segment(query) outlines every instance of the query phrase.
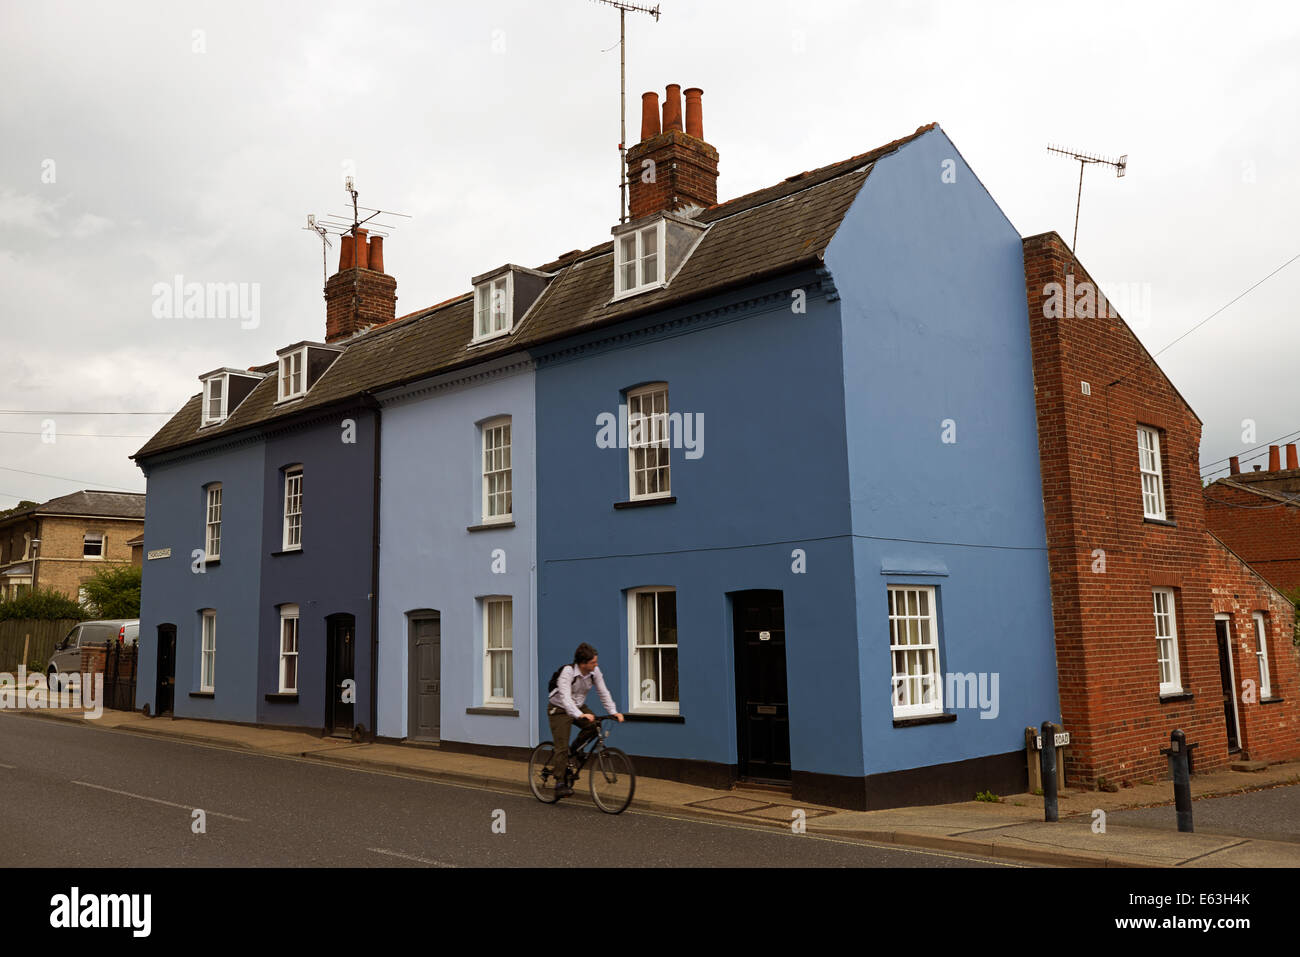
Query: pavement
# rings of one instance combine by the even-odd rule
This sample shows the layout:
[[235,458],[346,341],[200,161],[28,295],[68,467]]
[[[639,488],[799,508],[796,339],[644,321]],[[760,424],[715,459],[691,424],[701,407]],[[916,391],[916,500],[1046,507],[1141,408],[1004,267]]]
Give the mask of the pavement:
[[[1044,822],[1042,798],[1029,794],[1003,796],[1001,800],[859,812],[792,801],[787,792],[738,785],[730,790],[717,790],[659,779],[638,776],[632,809],[679,817],[791,828],[802,810],[806,832],[889,845],[952,851],[1011,862],[1068,867],[1300,867],[1300,833],[1292,840],[1272,840],[1232,831],[1219,820],[1214,832],[1179,833],[1173,826],[1172,785],[1167,781],[1138,784],[1113,793],[1067,788],[1060,793],[1060,821]],[[445,751],[436,747],[377,743],[369,744],[299,732],[189,719],[151,718],[136,712],[104,710],[100,718],[86,719],[80,709],[28,709],[20,713],[50,720],[92,723],[101,729],[307,759],[528,794],[525,762]],[[1193,802],[1300,783],[1300,762],[1289,762],[1251,771],[1224,771],[1192,776]],[[590,800],[583,781],[570,801]],[[1116,811],[1122,819],[1144,821],[1144,825],[1112,822]],[[1138,808],[1151,809],[1138,816],[1127,811]]]

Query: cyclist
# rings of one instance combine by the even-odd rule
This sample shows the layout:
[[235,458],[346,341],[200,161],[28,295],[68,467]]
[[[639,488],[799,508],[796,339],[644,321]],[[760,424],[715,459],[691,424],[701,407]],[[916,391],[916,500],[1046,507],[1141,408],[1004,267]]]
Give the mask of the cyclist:
[[624,720],[606,686],[599,667],[596,648],[584,642],[575,649],[573,664],[566,665],[554,675],[549,697],[548,716],[555,750],[554,765],[556,772],[555,787],[557,798],[572,795],[573,790],[569,783],[568,762],[570,752],[569,743],[570,727],[583,727],[573,744],[573,750],[578,749],[598,733],[594,713],[585,704],[586,695],[594,685],[606,711],[620,722]]

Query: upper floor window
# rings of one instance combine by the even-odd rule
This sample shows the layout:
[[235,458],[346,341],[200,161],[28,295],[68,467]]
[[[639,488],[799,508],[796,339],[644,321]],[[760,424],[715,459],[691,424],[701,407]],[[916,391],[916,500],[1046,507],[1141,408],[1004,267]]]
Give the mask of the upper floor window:
[[298,466],[286,470],[284,484],[284,506],[282,550],[287,551],[300,549],[302,538],[302,494],[303,472],[302,467]]
[[102,533],[87,532],[84,536],[83,541],[83,557],[90,559],[102,559],[105,555],[105,535]]
[[674,588],[656,587],[628,591],[629,635],[629,671],[630,711],[678,714],[680,710],[678,651],[678,635],[676,615],[676,594]]
[[283,355],[279,358],[279,400],[282,401],[304,395],[306,391],[305,357],[307,351],[305,347]]
[[1155,632],[1160,681],[1160,694],[1176,694],[1182,692],[1177,629],[1175,592],[1172,588],[1153,588]]
[[216,376],[205,381],[202,422],[203,425],[219,423],[227,417],[227,379],[223,376]]
[[1259,698],[1264,699],[1272,697],[1271,680],[1271,671],[1269,663],[1266,624],[1264,616],[1261,612],[1255,612],[1253,616],[1256,638],[1256,654],[1259,667]]
[[666,383],[657,383],[629,391],[627,395],[630,500],[671,496],[670,469],[670,443],[668,409],[668,388]]
[[901,586],[888,586],[890,641],[892,665],[892,705],[895,718],[943,712],[943,682],[939,653],[935,587],[931,586]]
[[513,644],[512,599],[507,597],[483,599],[484,649],[484,704],[507,705],[513,704]]
[[482,430],[482,522],[508,522],[512,517],[511,421],[508,416],[484,423]]
[[664,265],[665,255],[665,222],[661,219],[649,225],[620,234],[615,239],[615,298],[640,292],[665,285]]
[[1144,518],[1166,519],[1160,437],[1158,430],[1140,425],[1137,430],[1142,489]]
[[475,326],[474,341],[495,337],[509,332],[512,326],[513,274],[509,270],[497,277],[481,283],[475,287]]
[[205,560],[211,561],[220,559],[221,540],[222,487],[220,483],[207,486],[205,514]]

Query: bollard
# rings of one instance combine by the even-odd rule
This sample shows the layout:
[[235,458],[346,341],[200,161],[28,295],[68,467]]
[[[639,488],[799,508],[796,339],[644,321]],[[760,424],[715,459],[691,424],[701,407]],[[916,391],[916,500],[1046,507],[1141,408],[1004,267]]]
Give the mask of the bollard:
[[1180,729],[1176,729],[1171,732],[1171,744],[1169,749],[1161,749],[1162,753],[1168,756],[1171,777],[1173,781],[1178,832],[1193,833],[1193,817],[1190,785],[1189,754],[1184,732]]
[[1059,820],[1058,803],[1056,753],[1053,723],[1045,721],[1041,726],[1041,738],[1040,763],[1044,800],[1045,822],[1055,822]]

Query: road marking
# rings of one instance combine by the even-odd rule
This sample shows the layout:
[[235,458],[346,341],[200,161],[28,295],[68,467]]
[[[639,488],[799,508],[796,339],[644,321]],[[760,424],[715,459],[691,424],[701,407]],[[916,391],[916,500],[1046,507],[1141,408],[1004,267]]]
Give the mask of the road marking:
[[[110,788],[83,781],[72,781],[73,784],[96,789],[119,795],[147,801],[193,812],[196,808],[134,793]],[[248,819],[218,812],[203,810],[206,816],[219,817],[247,823]]]
[[436,867],[447,868],[456,868],[456,865],[449,864],[378,848],[367,848],[370,852],[411,861]]
[[0,768],[9,769],[16,769],[16,767],[5,764],[0,764]]

